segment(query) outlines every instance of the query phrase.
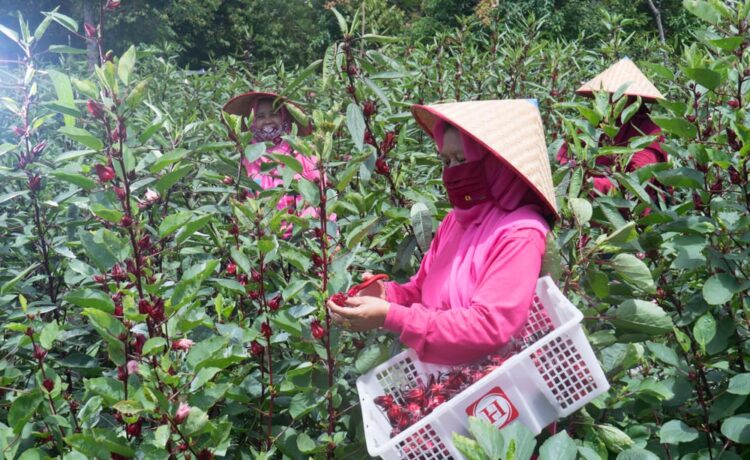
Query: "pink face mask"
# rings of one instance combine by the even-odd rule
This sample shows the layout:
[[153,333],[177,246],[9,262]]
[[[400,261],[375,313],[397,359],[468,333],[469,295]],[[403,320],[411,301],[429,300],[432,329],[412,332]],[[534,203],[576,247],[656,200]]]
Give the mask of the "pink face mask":
[[484,169],[484,158],[483,160],[464,163],[452,167],[448,167],[443,170],[443,182],[448,194],[449,201],[454,208],[466,209],[491,200],[492,198]]

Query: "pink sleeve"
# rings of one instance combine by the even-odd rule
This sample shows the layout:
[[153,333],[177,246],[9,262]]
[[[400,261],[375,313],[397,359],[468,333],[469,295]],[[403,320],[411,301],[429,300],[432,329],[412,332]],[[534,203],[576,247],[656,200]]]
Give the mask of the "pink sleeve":
[[412,276],[408,282],[401,284],[394,282],[385,282],[386,294],[386,299],[390,302],[402,305],[409,306],[412,304],[421,302],[421,288],[425,277],[432,263],[433,258],[439,245],[440,236],[448,222],[452,220],[450,213],[440,225],[433,239],[427,252],[421,261],[420,266],[416,274]]
[[260,172],[260,160],[257,160],[252,163],[245,158],[243,158],[242,163],[245,168],[247,176],[253,178]]
[[539,275],[545,247],[545,235],[537,229],[519,229],[499,243],[497,249],[490,254],[490,263],[478,283],[469,307],[444,310],[430,310],[417,302],[409,308],[392,302],[383,327],[400,335],[401,342],[414,349],[422,360],[434,363],[455,365],[473,361],[501,348],[521,329],[527,320],[529,308]]
[[302,165],[303,168],[302,177],[310,181],[312,181],[321,176],[320,175],[313,158],[307,157],[301,154],[297,153],[295,157]]

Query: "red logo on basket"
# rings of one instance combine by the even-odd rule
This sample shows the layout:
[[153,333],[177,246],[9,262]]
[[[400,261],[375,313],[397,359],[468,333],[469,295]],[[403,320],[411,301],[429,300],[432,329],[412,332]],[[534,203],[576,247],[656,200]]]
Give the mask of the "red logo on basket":
[[466,409],[466,413],[470,416],[481,418],[489,422],[498,428],[501,428],[509,423],[518,417],[518,411],[500,387],[493,387],[489,392],[473,403]]

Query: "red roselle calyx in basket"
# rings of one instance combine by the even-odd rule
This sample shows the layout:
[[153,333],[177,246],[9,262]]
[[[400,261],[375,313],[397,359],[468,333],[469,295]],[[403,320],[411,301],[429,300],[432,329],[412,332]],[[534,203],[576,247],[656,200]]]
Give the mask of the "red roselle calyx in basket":
[[521,350],[520,343],[515,343],[508,351],[491,355],[477,363],[452,369],[446,372],[442,372],[437,375],[430,375],[427,383],[421,383],[399,391],[403,404],[390,394],[386,394],[375,398],[374,403],[383,410],[392,427],[391,437],[395,436],[431,413],[439,406],[463,391],[501,365],[509,358]]

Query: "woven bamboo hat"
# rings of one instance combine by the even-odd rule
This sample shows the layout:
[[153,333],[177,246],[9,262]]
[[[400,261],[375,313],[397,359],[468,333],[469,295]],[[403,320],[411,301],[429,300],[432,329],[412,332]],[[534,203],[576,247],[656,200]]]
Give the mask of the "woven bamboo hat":
[[223,110],[228,113],[248,117],[259,100],[264,99],[272,99],[280,105],[280,110],[284,111],[287,119],[293,122],[298,126],[298,136],[305,136],[312,133],[312,126],[309,122],[307,126],[303,126],[288,112],[287,105],[291,105],[301,112],[305,113],[299,105],[275,93],[267,92],[248,92],[232,98],[223,106]]
[[448,103],[431,105],[413,105],[411,110],[418,124],[432,137],[436,122],[440,119],[462,131],[491,152],[505,165],[513,170],[538,196],[555,219],[559,218],[554,188],[541,118],[535,99],[517,99],[515,100],[494,100]]
[[625,57],[580,87],[576,92],[581,95],[590,95],[595,91],[602,91],[614,93],[625,84],[629,84],[623,94],[631,96],[639,96],[645,100],[652,101],[665,98],[662,94],[629,58]]

